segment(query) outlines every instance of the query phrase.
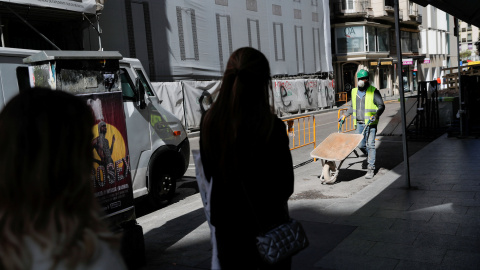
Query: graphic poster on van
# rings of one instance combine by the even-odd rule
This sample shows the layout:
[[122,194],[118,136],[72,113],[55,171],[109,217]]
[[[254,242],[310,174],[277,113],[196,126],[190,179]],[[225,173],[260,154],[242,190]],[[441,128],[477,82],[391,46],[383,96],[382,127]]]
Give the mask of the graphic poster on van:
[[129,155],[126,125],[123,108],[122,97],[122,92],[112,92],[87,95],[81,95],[91,108],[95,119],[95,123],[92,129],[94,136],[91,144],[94,163],[93,169],[91,175],[92,184],[95,189],[95,194],[101,204],[104,211],[107,215],[133,205],[133,194],[132,179],[130,169],[130,159]]

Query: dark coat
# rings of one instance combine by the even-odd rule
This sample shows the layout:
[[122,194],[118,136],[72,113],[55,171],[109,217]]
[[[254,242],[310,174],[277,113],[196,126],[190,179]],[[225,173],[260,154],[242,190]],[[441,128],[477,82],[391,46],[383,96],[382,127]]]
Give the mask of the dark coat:
[[[216,228],[216,237],[220,262],[223,269],[254,269],[262,265],[256,252],[255,239],[258,234],[286,221],[289,219],[287,201],[293,192],[294,180],[293,166],[285,124],[279,119],[275,117],[273,130],[270,139],[265,143],[260,144],[254,134],[247,127],[239,132],[235,145],[230,148],[228,155],[231,159],[226,168],[220,168],[211,160],[204,160],[204,150],[201,146],[202,160],[207,179],[213,175],[213,182],[211,202],[211,222]],[[228,170],[228,179],[222,179],[218,176],[220,170]]]

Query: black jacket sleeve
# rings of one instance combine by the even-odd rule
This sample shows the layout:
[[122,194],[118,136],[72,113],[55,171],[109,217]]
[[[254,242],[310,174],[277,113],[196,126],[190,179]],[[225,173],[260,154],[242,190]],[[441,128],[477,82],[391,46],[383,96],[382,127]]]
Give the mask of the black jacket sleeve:
[[377,114],[376,112],[377,117],[380,117],[384,111],[385,110],[385,106],[383,100],[383,99],[379,91],[379,90],[376,89],[374,93],[374,104],[378,107]]

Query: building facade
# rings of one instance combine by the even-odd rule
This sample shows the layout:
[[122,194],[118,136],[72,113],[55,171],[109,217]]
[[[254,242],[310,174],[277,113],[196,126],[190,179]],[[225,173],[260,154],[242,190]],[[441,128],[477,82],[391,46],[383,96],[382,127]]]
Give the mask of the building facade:
[[[102,45],[105,50],[118,50],[122,55],[140,59],[152,80],[160,82],[167,81],[220,79],[227,61],[232,52],[241,47],[250,46],[262,51],[270,62],[272,76],[303,76],[307,75],[328,76],[332,71],[331,61],[329,4],[328,0],[268,0],[264,1],[250,0],[166,0],[162,1],[152,0],[117,0],[106,2],[100,20],[103,31],[102,35],[103,41]],[[96,45],[94,41],[92,46],[86,44],[86,48],[97,50]],[[92,40],[96,40],[96,33],[90,29]]]
[[402,67],[404,84],[404,89],[408,91],[416,86],[416,78],[414,71],[414,62],[426,57],[420,53],[420,26],[422,22],[422,9],[413,2],[404,0],[399,3],[400,8],[399,13],[400,21],[402,56],[404,60],[401,66],[397,64],[396,48],[394,0],[331,0],[332,36],[332,59],[337,86],[337,91],[349,91],[357,85],[356,73],[359,69],[369,70],[371,83],[377,87],[384,96],[389,96],[398,93],[397,67]]
[[479,53],[474,43],[479,42],[480,30],[479,28],[463,21],[459,21],[459,32],[460,36],[459,43],[459,49],[462,62],[476,61],[480,61]]
[[455,26],[454,21],[454,17],[428,4],[423,10],[423,15],[424,19],[420,29],[420,52],[426,58],[415,63],[416,76],[419,81],[435,81],[440,82],[440,88],[446,88],[447,86],[444,76],[449,71],[445,71],[444,68],[458,66],[458,59],[457,40],[454,31]]

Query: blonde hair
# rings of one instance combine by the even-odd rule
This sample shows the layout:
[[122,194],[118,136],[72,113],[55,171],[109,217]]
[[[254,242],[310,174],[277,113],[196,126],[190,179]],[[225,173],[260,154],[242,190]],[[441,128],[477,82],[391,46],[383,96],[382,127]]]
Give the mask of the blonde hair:
[[120,239],[110,232],[101,217],[98,203],[93,192],[93,186],[89,176],[93,166],[91,142],[93,138],[92,127],[94,123],[91,110],[82,99],[61,91],[53,91],[45,89],[29,89],[22,92],[11,100],[0,114],[0,180],[0,268],[11,269],[29,269],[32,265],[32,255],[26,242],[32,241],[50,256],[53,268],[61,262],[68,267],[88,262],[93,256],[99,241],[105,241],[113,247],[117,247]]

